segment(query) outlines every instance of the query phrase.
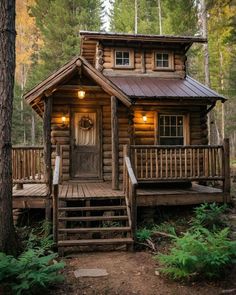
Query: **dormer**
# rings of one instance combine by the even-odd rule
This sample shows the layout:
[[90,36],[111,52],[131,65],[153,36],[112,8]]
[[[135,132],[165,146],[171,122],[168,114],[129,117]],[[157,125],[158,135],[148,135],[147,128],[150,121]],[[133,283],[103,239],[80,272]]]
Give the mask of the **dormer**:
[[206,42],[206,39],[198,37],[149,35],[116,33],[92,32],[84,31],[80,32],[81,40],[81,54],[94,66],[105,75],[112,76],[139,75],[169,78],[185,78],[186,74],[186,54],[188,50],[194,42],[202,43]]

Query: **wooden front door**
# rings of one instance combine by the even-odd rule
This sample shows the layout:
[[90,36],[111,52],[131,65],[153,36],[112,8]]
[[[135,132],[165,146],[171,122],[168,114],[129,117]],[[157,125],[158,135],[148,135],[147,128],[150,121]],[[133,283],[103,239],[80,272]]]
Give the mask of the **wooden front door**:
[[72,138],[71,145],[72,149],[71,168],[71,174],[72,178],[83,179],[101,179],[101,144],[100,140],[101,136],[99,136],[100,129],[99,125],[100,121],[100,114],[99,110],[95,109],[85,108],[87,109],[82,109],[73,113],[72,118]]

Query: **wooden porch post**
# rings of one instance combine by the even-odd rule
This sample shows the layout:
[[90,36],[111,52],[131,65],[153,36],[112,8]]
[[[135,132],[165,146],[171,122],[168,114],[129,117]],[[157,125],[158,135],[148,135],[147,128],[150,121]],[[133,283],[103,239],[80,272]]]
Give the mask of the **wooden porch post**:
[[45,213],[46,219],[50,220],[51,218],[51,210],[50,199],[52,191],[52,180],[51,159],[51,122],[52,102],[52,98],[51,96],[47,97],[45,95],[44,100],[44,105],[43,126],[43,131],[44,151],[44,176],[47,187],[48,193],[48,199],[46,200],[45,209]]
[[119,139],[117,110],[117,98],[113,96],[111,96],[111,121],[112,149],[112,189],[116,190],[119,189]]
[[229,142],[229,138],[225,138],[223,141],[223,152],[224,162],[223,160],[224,165],[223,170],[224,168],[224,193],[230,193],[230,153]]

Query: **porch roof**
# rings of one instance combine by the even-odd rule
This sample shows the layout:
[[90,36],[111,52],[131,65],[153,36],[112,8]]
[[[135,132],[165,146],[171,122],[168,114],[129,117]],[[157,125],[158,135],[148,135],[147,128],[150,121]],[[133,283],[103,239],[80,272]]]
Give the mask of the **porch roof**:
[[120,76],[112,76],[107,77],[128,96],[133,99],[140,98],[148,98],[163,99],[167,98],[186,99],[205,99],[213,101],[220,100],[223,102],[226,100],[225,97],[217,93],[208,87],[195,80],[189,76],[184,79],[165,79],[157,77],[131,76],[122,77]]
[[131,104],[131,99],[118,87],[111,81],[103,75],[90,64],[87,60],[80,56],[77,56],[60,68],[53,73],[47,78],[33,88],[24,95],[24,99],[34,108],[35,105],[41,102],[44,96],[49,96],[53,94],[58,88],[61,85],[67,81],[81,69],[105,91],[111,95],[115,96],[125,104],[125,105],[130,106]]

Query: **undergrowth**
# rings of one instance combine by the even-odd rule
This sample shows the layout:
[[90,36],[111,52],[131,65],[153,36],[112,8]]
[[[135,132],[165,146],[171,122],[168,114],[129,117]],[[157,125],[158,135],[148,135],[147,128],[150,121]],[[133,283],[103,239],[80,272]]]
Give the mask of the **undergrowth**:
[[41,294],[46,292],[50,286],[63,280],[63,276],[59,274],[59,271],[64,268],[64,262],[56,262],[57,254],[52,251],[53,244],[52,235],[50,234],[51,226],[48,222],[44,222],[38,227],[30,231],[30,233],[24,236],[24,252],[16,258],[13,257],[0,252],[0,284],[3,285],[5,293],[20,295],[23,294]]
[[155,256],[161,263],[163,267],[160,271],[174,279],[187,279],[199,277],[210,279],[217,278],[224,272],[225,268],[233,263],[236,256],[236,242],[231,241],[229,237],[229,228],[225,227],[226,224],[223,215],[226,209],[226,205],[221,206],[214,203],[212,204],[203,204],[194,209],[194,216],[191,221],[189,229],[184,234],[179,237],[173,237],[173,245],[168,254],[159,254]]

